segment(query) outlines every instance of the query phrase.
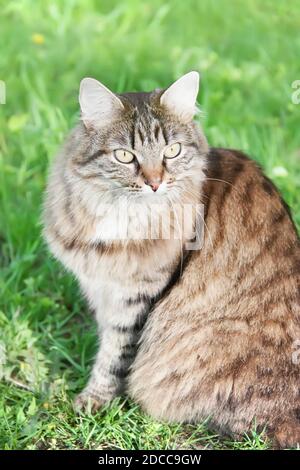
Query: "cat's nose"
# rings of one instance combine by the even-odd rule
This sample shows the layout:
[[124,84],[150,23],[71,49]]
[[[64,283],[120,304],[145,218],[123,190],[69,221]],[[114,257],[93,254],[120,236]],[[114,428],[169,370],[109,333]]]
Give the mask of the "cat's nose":
[[145,184],[150,186],[153,191],[156,192],[158,189],[161,183],[161,180],[151,181],[145,180]]

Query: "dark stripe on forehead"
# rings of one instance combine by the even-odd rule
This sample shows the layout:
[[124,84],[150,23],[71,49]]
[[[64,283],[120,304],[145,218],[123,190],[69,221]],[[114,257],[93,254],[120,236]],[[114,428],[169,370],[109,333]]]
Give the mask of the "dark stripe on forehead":
[[160,127],[158,123],[156,123],[154,129],[154,136],[157,142],[159,139]]
[[130,140],[131,148],[134,149],[135,149],[135,140],[137,124],[137,119],[138,117],[137,112],[137,111],[136,108],[133,114],[132,120],[132,124],[130,132]]
[[163,137],[165,141],[165,145],[168,145],[168,137],[165,129],[162,123],[160,123],[160,128],[162,132]]
[[138,134],[141,141],[142,145],[144,144],[144,136],[140,128],[138,128]]
[[131,147],[134,151],[135,147],[135,138],[136,126],[136,122],[134,119],[131,129],[130,134],[130,139]]

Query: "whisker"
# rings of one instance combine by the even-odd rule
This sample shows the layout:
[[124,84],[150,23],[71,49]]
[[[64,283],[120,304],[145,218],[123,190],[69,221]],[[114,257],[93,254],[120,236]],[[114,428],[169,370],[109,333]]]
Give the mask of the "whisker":
[[213,181],[225,183],[231,185],[232,187],[235,186],[231,183],[227,181],[222,179],[210,178],[206,178],[206,180],[211,181]]
[[[213,245],[212,236],[203,216],[202,216],[201,212],[197,211],[197,214],[199,214],[201,218],[208,233],[208,234],[210,241],[212,247]],[[192,196],[194,191],[193,192],[193,190],[187,190],[185,191],[189,192]],[[197,191],[195,194],[198,195]],[[180,200],[179,201],[180,203]]]

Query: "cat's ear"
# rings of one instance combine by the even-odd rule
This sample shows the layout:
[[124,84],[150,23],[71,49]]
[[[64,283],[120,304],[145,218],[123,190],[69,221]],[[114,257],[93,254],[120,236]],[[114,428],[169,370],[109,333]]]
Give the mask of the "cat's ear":
[[182,120],[187,122],[191,120],[197,111],[196,103],[199,87],[199,75],[196,71],[191,71],[180,78],[169,87],[160,97],[160,104],[168,109],[169,112],[176,115]]
[[86,127],[99,127],[102,125],[110,122],[117,118],[118,114],[124,109],[124,107],[120,99],[100,82],[92,78],[85,78],[80,82],[79,100],[81,111],[81,117]]

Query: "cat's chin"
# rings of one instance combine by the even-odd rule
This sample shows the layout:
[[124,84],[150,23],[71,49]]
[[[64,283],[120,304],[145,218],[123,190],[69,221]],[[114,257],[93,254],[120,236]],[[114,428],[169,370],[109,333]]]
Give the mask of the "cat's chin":
[[142,200],[148,203],[150,202],[154,204],[163,203],[168,203],[168,198],[166,197],[166,193],[155,193],[151,194],[141,194],[141,200]]
[[151,204],[170,205],[168,200],[167,193],[159,193],[151,191],[153,192],[151,193],[146,193],[140,192],[137,196],[137,197],[130,199],[130,203],[142,204],[151,205]]

